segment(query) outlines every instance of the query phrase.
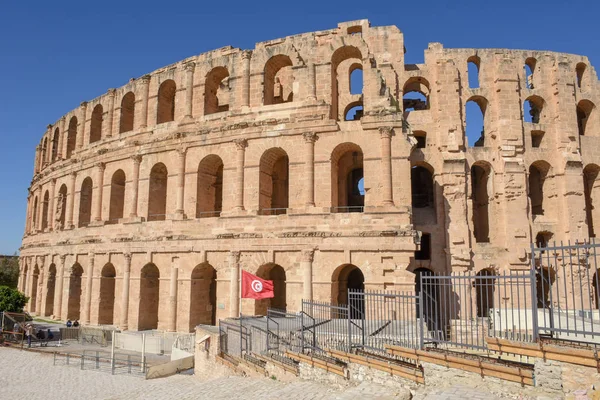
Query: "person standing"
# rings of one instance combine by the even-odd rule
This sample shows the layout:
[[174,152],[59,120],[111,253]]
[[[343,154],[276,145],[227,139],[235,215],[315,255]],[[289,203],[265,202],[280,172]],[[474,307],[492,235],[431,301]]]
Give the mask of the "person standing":
[[31,348],[31,340],[33,333],[33,327],[31,324],[27,324],[25,330],[25,334],[27,337],[28,348]]

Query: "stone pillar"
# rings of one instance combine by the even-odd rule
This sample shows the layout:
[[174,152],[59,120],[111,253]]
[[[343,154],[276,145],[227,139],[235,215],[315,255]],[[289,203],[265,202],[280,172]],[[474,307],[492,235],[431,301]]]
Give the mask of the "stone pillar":
[[40,164],[41,150],[39,145],[37,145],[36,148],[34,163],[34,170],[35,174],[39,173],[41,169],[40,166]]
[[97,171],[97,179],[96,177],[97,184],[97,188],[94,205],[94,209],[93,216],[94,216],[93,221],[98,222],[102,221],[102,207],[103,195],[104,179],[105,163],[96,163]]
[[239,316],[241,310],[239,305],[240,301],[240,282],[239,278],[240,272],[240,251],[232,251],[229,253],[229,257],[228,261],[230,270],[230,312],[229,316],[233,318]]
[[185,218],[184,213],[184,206],[185,184],[185,171],[186,153],[186,149],[181,149],[177,151],[178,155],[177,172],[177,186],[176,209],[175,213],[178,217],[176,218]]
[[236,187],[234,209],[239,211],[244,210],[244,177],[245,155],[245,150],[248,144],[246,139],[233,139],[237,149],[236,156]]
[[86,292],[84,308],[84,315],[83,324],[88,325],[90,322],[91,306],[92,294],[92,290],[94,267],[94,253],[90,253],[88,259],[90,260],[88,261],[89,265],[86,280]]
[[177,330],[177,300],[178,278],[178,263],[179,259],[175,256],[172,260],[172,264],[170,282],[169,309],[169,315],[167,331],[174,332]]
[[305,207],[315,207],[314,192],[314,147],[315,143],[318,138],[317,134],[313,132],[304,132],[303,135],[305,142],[305,165],[304,169],[305,179]]
[[76,138],[76,148],[80,150],[83,146],[85,134],[86,115],[87,103],[85,101],[81,103],[80,108],[80,126],[79,133]]
[[312,101],[316,101],[317,97],[316,96],[316,85],[315,64],[313,63],[309,63],[308,66],[308,85],[307,100]]
[[[31,285],[33,273],[35,266],[34,258],[32,257],[31,257],[26,277],[25,287],[24,288],[24,292],[27,296],[31,298]],[[27,306],[29,310],[31,309],[31,305],[30,301],[27,305]]]
[[54,303],[54,319],[59,320],[62,314],[63,292],[64,271],[66,258],[64,254],[60,256],[60,264],[57,272],[57,276],[55,292]]
[[112,135],[113,130],[114,112],[114,106],[116,91],[116,89],[112,88],[108,90],[108,111],[107,122],[106,137],[111,137]]
[[382,191],[381,206],[393,206],[392,174],[391,145],[391,140],[393,135],[393,131],[391,127],[380,127],[379,130],[381,138],[381,181]]
[[129,300],[130,278],[131,260],[132,256],[131,253],[124,253],[125,262],[123,274],[122,289],[121,298],[121,302],[120,319],[121,317],[120,326],[121,330],[128,330],[128,322]]
[[253,51],[245,50],[241,52],[242,62],[242,85],[241,94],[242,92],[241,105],[242,107],[246,107],[250,105],[250,62]]
[[186,72],[186,99],[185,112],[184,119],[192,119],[193,103],[193,78],[195,66],[195,62],[189,62],[184,65]]
[[42,228],[43,226],[42,216],[43,216],[44,201],[43,196],[44,192],[42,187],[40,186],[39,188],[40,192],[38,205],[37,226],[38,224],[37,229],[39,232],[43,232]]
[[53,149],[53,142],[52,125],[48,124],[50,125],[47,125],[47,131],[46,138],[47,136],[46,150],[44,162],[44,168],[48,166],[51,162]]
[[67,133],[65,129],[66,123],[66,118],[64,115],[60,120],[60,130],[58,147],[57,156],[57,160],[62,160],[63,158],[63,154],[67,155],[66,154],[66,150],[65,152],[63,152],[63,148],[66,142],[66,139]]
[[26,235],[28,235],[30,232],[30,225],[31,205],[31,193],[28,193],[27,202],[26,215],[25,234]]
[[147,121],[148,115],[148,109],[149,91],[150,75],[145,75],[141,78],[142,84],[142,91],[141,89],[142,96],[141,103],[140,124],[140,128],[146,128],[148,125]]
[[132,195],[131,196],[129,216],[131,218],[138,218],[137,211],[139,187],[139,179],[140,165],[142,158],[140,155],[135,155],[131,157],[133,161],[133,171],[131,185],[131,191]]
[[54,198],[56,182],[56,179],[51,179],[50,184],[49,194],[48,215],[48,226],[50,231],[54,231],[54,221],[55,223],[54,214],[55,214],[54,207],[54,202],[55,204]]
[[75,192],[76,172],[72,172],[69,177],[69,194],[67,199],[66,212],[66,225],[65,229],[74,229],[73,218],[74,210],[75,196]]
[[43,257],[39,265],[39,273],[37,282],[36,295],[36,300],[35,311],[37,315],[42,316],[42,300],[44,295],[43,291],[44,287],[43,282],[44,284],[44,269],[45,257]]
[[303,276],[303,299],[308,300],[312,300],[313,296],[312,281],[312,276],[314,253],[314,249],[304,250],[301,253],[300,269],[301,269]]

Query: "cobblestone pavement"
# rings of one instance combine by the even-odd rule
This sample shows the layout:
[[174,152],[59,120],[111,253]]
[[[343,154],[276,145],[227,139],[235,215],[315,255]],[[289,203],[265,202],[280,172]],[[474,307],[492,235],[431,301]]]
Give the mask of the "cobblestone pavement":
[[[147,381],[141,378],[123,375],[111,375],[107,372],[81,370],[76,367],[54,366],[50,355],[5,348],[0,348],[0,399],[9,399],[24,398],[33,399],[42,398],[46,400],[71,398],[88,399],[225,399],[230,400],[240,396],[251,399],[307,399],[337,399],[341,400],[362,399],[391,399],[395,397],[393,389],[368,383],[342,390],[314,382],[300,381],[285,383],[269,379],[230,377],[202,380],[190,375],[176,375],[171,377]],[[439,399],[494,399],[491,395],[474,391],[463,387],[458,387],[445,390],[437,390],[430,393],[417,393],[414,398],[430,400]]]

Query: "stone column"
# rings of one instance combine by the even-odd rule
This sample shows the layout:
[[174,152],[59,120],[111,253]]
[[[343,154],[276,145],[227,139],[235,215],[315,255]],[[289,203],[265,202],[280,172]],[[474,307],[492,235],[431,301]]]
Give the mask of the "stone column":
[[304,250],[301,253],[300,269],[301,269],[303,276],[303,299],[308,300],[312,300],[313,296],[312,281],[312,276],[314,253],[314,249]]
[[55,189],[56,183],[56,179],[51,179],[50,184],[49,194],[48,215],[48,226],[50,231],[54,231],[54,221],[55,223],[54,216],[55,216],[54,205],[55,201],[54,200]]
[[76,138],[76,148],[80,150],[83,146],[85,134],[86,115],[87,103],[85,101],[80,104],[80,126],[79,133]]
[[250,105],[250,62],[253,51],[245,50],[241,52],[242,62],[242,85],[241,94],[242,92],[241,105],[242,107]]
[[232,251],[229,253],[229,257],[228,261],[230,270],[230,318],[239,317],[240,311],[239,302],[240,304],[240,280],[239,282],[240,267],[239,263],[240,257],[240,251]]
[[391,143],[391,139],[393,135],[393,129],[390,127],[380,127],[379,130],[381,138],[381,179],[382,191],[381,206],[394,206],[393,198],[392,179]]
[[170,282],[169,309],[169,315],[167,331],[174,332],[177,330],[176,324],[177,322],[177,300],[178,278],[178,263],[179,259],[175,256],[172,260],[172,264]]
[[92,294],[92,290],[94,267],[94,253],[90,253],[88,259],[90,260],[88,261],[89,265],[86,280],[86,292],[84,308],[84,315],[83,324],[88,325],[90,322],[91,306]]
[[26,215],[25,234],[26,235],[28,235],[30,232],[30,225],[31,205],[31,193],[28,193],[27,202]]
[[35,174],[39,173],[41,169],[40,164],[41,150],[39,145],[37,145],[36,148],[34,163],[34,170]]
[[316,85],[315,64],[313,63],[309,63],[308,66],[308,85],[307,100],[312,101],[316,101],[317,97],[316,96]]
[[[31,298],[31,285],[33,273],[35,266],[34,257],[31,257],[29,264],[29,267],[27,272],[25,286],[24,291],[27,296]],[[29,302],[27,306],[30,311],[31,308],[31,302],[30,304]]]
[[314,149],[315,143],[318,138],[317,134],[313,132],[307,132],[303,134],[305,142],[305,189],[305,207],[315,207],[314,190]]
[[121,297],[120,324],[120,330],[128,330],[128,322],[129,300],[130,279],[131,259],[132,257],[131,253],[124,253],[125,262],[123,274],[122,289]]
[[237,149],[236,156],[236,187],[234,209],[239,211],[244,210],[244,174],[245,154],[245,150],[248,144],[246,139],[233,139]]
[[45,257],[42,257],[39,266],[39,273],[37,282],[36,295],[36,300],[35,311],[37,315],[41,316],[43,315],[42,310],[42,300],[44,295],[43,291],[44,287],[43,282],[44,284],[44,269]]
[[131,196],[129,218],[138,218],[137,212],[139,181],[140,164],[142,159],[141,155],[135,155],[131,157],[133,161],[133,169],[131,185],[131,191],[132,195]]
[[66,123],[66,118],[64,115],[60,120],[60,130],[58,147],[57,156],[57,161],[63,159],[63,154],[67,155],[66,154],[66,152],[63,152],[63,148],[65,143],[66,143],[66,139],[67,133],[65,129]]
[[177,186],[176,209],[175,213],[178,217],[176,218],[185,218],[184,213],[184,206],[185,184],[185,171],[186,153],[186,149],[181,149],[177,151],[178,155],[177,174]]
[[48,124],[50,125],[47,125],[47,132],[46,136],[47,138],[46,151],[44,163],[44,168],[48,166],[51,163],[53,150],[53,140],[52,125]]
[[40,192],[38,205],[37,225],[38,223],[37,229],[39,232],[43,232],[43,223],[42,218],[43,214],[44,202],[43,196],[44,192],[42,187],[40,186],[39,188]]
[[106,137],[111,137],[112,135],[113,130],[114,110],[114,106],[116,91],[116,89],[112,88],[108,90],[108,111],[107,122]]
[[102,221],[102,206],[103,196],[104,178],[105,164],[100,162],[95,165],[97,169],[97,175],[96,179],[97,185],[97,190],[95,194],[95,199],[93,207],[94,210],[93,215],[93,221],[98,222]]
[[185,113],[184,118],[188,119],[192,119],[193,103],[193,78],[195,66],[195,62],[189,62],[184,65],[186,72],[186,98]]
[[141,78],[142,86],[142,91],[141,89],[142,95],[141,103],[140,124],[139,128],[146,128],[148,125],[147,121],[148,115],[148,109],[149,91],[150,75],[145,75]]
[[66,257],[64,254],[60,256],[60,264],[57,272],[57,276],[55,292],[54,305],[54,319],[60,319],[62,314],[63,290],[64,272]]
[[73,218],[74,210],[75,196],[75,192],[76,172],[72,172],[69,177],[69,190],[70,192],[67,198],[66,213],[66,225],[65,229],[74,229]]

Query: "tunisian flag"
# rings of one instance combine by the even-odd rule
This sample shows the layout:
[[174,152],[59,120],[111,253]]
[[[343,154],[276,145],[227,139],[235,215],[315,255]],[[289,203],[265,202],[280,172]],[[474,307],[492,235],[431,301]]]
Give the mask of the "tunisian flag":
[[242,270],[241,298],[248,298],[257,299],[273,298],[274,294],[273,281],[267,280],[262,279],[254,275]]

